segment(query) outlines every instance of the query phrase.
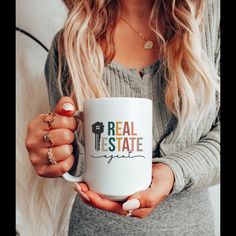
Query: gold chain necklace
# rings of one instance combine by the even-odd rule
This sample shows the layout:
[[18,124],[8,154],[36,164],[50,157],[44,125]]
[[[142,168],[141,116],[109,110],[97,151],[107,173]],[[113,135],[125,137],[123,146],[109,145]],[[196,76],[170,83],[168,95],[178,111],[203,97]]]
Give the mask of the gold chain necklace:
[[148,50],[153,48],[154,44],[153,45],[153,41],[146,39],[143,34],[137,31],[128,21],[121,17],[119,18],[124,21],[131,29],[133,29],[134,32],[138,34],[138,36],[142,38],[145,42],[143,46],[144,46],[144,48]]

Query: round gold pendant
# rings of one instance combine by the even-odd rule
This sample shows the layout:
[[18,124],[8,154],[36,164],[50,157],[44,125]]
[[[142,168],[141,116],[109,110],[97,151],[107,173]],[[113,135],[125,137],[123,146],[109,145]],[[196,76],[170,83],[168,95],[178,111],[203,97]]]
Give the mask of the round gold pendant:
[[149,49],[153,48],[153,42],[149,40],[144,43],[144,47],[145,49]]

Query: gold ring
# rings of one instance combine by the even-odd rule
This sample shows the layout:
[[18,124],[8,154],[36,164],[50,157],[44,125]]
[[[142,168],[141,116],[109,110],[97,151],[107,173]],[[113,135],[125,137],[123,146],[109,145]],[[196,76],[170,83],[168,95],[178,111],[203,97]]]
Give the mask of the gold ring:
[[48,153],[48,158],[52,165],[53,163],[53,165],[57,164],[57,162],[54,158],[52,148],[51,146],[49,149],[48,147],[48,151],[47,155]]
[[43,139],[45,142],[49,142],[51,147],[54,147],[55,146],[52,141],[52,139],[48,131],[47,133],[43,135]]
[[126,215],[127,216],[132,216],[132,212],[134,211],[131,210],[130,209]]
[[47,113],[45,116],[44,121],[48,123],[49,127],[49,130],[52,130],[53,129],[52,124],[55,119],[56,115],[55,113]]

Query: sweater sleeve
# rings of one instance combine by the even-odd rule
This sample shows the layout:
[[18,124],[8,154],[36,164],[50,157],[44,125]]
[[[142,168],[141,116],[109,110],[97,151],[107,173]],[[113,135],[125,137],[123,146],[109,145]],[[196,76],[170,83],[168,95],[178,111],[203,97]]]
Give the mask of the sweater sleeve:
[[[159,162],[168,165],[173,171],[175,178],[174,186],[171,194],[178,193],[184,190],[198,189],[216,184],[218,184],[220,180],[220,122],[219,99],[217,99],[217,116],[210,131],[195,144],[179,151],[174,152],[160,158],[153,158],[153,162]],[[214,64],[215,68],[220,76],[220,18],[219,9],[220,7],[219,0],[207,0],[205,16],[206,34],[205,32],[204,38],[208,55]]]
[[[46,80],[48,92],[50,107],[52,111],[55,107],[59,99],[63,96],[60,92],[57,77],[58,79],[58,55],[57,42],[59,31],[54,37],[48,54],[45,65],[44,72]],[[62,87],[66,82],[68,75],[68,70],[64,62],[62,65]],[[65,92],[65,90],[62,91]]]
[[159,162],[167,165],[171,168],[173,172],[175,177],[175,181],[172,193],[178,193],[184,190],[198,189],[210,186],[219,183],[220,173],[220,121],[217,119],[210,132],[206,136],[201,138],[198,143],[180,151],[164,156],[160,158],[154,158],[153,161],[155,163]]

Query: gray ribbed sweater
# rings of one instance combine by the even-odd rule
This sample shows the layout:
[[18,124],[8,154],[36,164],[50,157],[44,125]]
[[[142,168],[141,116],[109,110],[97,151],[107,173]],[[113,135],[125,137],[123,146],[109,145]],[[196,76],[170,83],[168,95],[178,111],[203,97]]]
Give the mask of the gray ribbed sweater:
[[[112,97],[142,97],[151,99],[153,102],[153,162],[161,162],[167,164],[172,170],[175,176],[175,182],[173,190],[170,196],[164,201],[147,217],[143,219],[122,216],[87,206],[77,196],[72,209],[69,228],[69,235],[153,235],[167,236],[182,235],[208,235],[206,236],[214,235],[213,217],[207,187],[219,183],[220,135],[220,123],[218,118],[219,106],[219,99],[212,106],[212,110],[208,115],[206,120],[200,124],[196,132],[186,132],[181,140],[175,139],[180,131],[176,128],[176,120],[167,110],[164,101],[164,92],[165,82],[162,78],[159,60],[153,64],[142,69],[143,77],[138,74],[135,69],[128,69],[116,62],[112,62],[105,67],[104,74],[104,80]],[[207,6],[205,13],[205,24],[206,32],[203,36],[203,42],[209,58],[213,61],[218,71],[219,65],[219,0],[209,0]],[[45,71],[51,108],[53,108],[60,97],[57,85],[57,66],[58,56],[56,46],[56,40],[54,40],[46,62]],[[83,164],[83,151],[81,151],[79,157],[80,162]],[[67,75],[66,68],[63,74],[66,81]],[[82,150],[82,145],[77,143]],[[80,171],[84,169],[82,164]]]

